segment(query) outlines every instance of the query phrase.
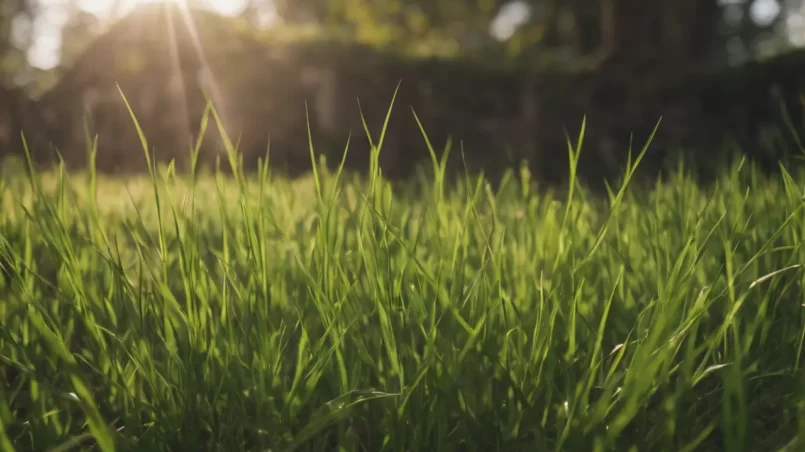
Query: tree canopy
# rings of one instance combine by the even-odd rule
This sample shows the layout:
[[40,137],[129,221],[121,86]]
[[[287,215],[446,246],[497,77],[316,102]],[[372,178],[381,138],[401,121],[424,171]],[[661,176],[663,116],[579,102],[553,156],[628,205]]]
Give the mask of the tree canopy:
[[[495,64],[516,64],[564,66],[603,59],[632,62],[651,59],[672,65],[732,63],[793,47],[798,32],[805,41],[804,9],[802,0],[680,0],[657,2],[638,0],[242,0],[241,18],[257,26],[266,26],[260,18],[276,16],[285,28],[313,27],[328,35],[372,45],[385,50],[417,55],[470,56]],[[0,75],[6,80],[13,78],[23,84],[48,73],[32,67],[27,54],[36,39],[35,24],[54,3],[46,0],[7,0],[0,3]],[[61,62],[68,65],[76,58],[102,27],[93,26],[102,19],[80,8],[76,0],[66,0],[68,18],[60,27],[62,36]],[[108,10],[124,14],[122,5],[132,3],[109,0]],[[187,0],[192,7],[204,7],[210,0]]]

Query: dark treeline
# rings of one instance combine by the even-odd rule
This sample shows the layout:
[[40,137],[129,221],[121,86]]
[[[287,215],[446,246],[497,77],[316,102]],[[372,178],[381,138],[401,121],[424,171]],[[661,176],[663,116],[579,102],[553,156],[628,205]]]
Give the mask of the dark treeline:
[[[661,116],[663,120],[644,167],[649,176],[676,162],[679,150],[705,171],[717,164],[733,143],[771,170],[784,152],[798,152],[797,135],[802,128],[801,78],[805,57],[796,52],[753,63],[767,48],[782,53],[793,45],[785,17],[797,11],[794,2],[764,17],[755,2],[777,3],[772,0],[721,2],[714,0],[643,2],[633,0],[486,2],[463,0],[412,0],[347,2],[302,1],[276,2],[285,25],[269,30],[257,27],[261,1],[248,1],[239,17],[226,18],[194,8],[188,21],[176,7],[157,5],[139,8],[81,46],[65,37],[63,64],[50,70],[33,70],[20,62],[21,46],[12,44],[10,20],[0,20],[0,53],[9,68],[0,96],[0,154],[21,153],[19,134],[24,131],[35,159],[44,163],[60,154],[72,168],[85,166],[89,137],[98,136],[97,168],[105,172],[140,171],[146,164],[140,142],[117,87],[125,93],[158,161],[176,160],[180,168],[188,157],[209,95],[233,140],[237,140],[247,170],[253,168],[269,146],[273,165],[295,175],[309,168],[307,125],[308,115],[316,149],[336,163],[350,138],[349,167],[359,170],[368,166],[368,142],[360,116],[361,110],[377,138],[395,87],[402,81],[380,162],[389,177],[405,177],[430,155],[411,109],[417,114],[437,152],[452,142],[452,168],[463,169],[462,150],[471,169],[496,174],[527,161],[539,179],[558,183],[567,170],[566,130],[574,138],[585,115],[589,123],[581,174],[592,183],[619,173],[633,138],[636,153]],[[508,36],[491,36],[488,24],[517,5],[527,13]],[[207,130],[201,160],[210,166],[222,153],[216,130]],[[37,15],[35,4],[19,0],[15,15]],[[52,79],[55,83],[39,95],[31,85]],[[306,24],[314,24],[317,32],[304,40],[300,37]],[[85,14],[75,14],[74,21],[89,21]],[[294,30],[289,41],[279,30]]]

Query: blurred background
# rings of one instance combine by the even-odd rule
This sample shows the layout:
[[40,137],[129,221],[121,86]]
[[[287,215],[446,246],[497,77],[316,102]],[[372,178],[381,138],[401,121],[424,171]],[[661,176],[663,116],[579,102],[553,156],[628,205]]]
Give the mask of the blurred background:
[[[413,162],[427,156],[426,146],[408,107],[413,105],[439,151],[448,143],[463,143],[479,169],[497,170],[526,161],[546,178],[562,170],[561,160],[566,157],[564,130],[577,131],[585,114],[591,122],[593,142],[590,168],[617,171],[633,131],[645,138],[661,116],[665,122],[653,159],[658,169],[667,164],[671,150],[681,148],[700,156],[714,156],[728,138],[753,152],[771,146],[798,147],[796,130],[803,101],[799,79],[804,70],[798,50],[805,45],[805,1],[797,0],[397,0],[31,0],[0,1],[0,82],[0,147],[13,154],[18,130],[27,130],[41,158],[55,149],[83,166],[87,144],[87,123],[99,137],[98,165],[117,170],[141,166],[136,137],[131,135],[116,88],[118,83],[130,96],[157,154],[173,159],[187,151],[204,110],[204,94],[212,97],[228,130],[240,141],[245,165],[253,165],[271,142],[288,165],[305,166],[306,126],[303,103],[309,102],[321,152],[337,158],[348,138],[362,135],[356,97],[371,116],[370,124],[377,132],[397,83],[402,79],[399,131],[392,135],[383,163],[389,174],[409,174]],[[780,104],[790,109],[786,131],[768,132],[781,124]],[[366,149],[349,160],[357,168],[367,161]],[[206,155],[220,155],[220,143],[212,146]]]
[[[188,5],[244,20],[257,29],[319,27],[324,31],[343,34],[356,41],[396,51],[450,56],[463,55],[511,62],[531,58],[560,65],[596,54],[616,32],[606,30],[606,16],[619,0],[232,0],[186,0]],[[36,89],[53,82],[53,77],[73,63],[90,42],[138,6],[158,2],[154,0],[3,0],[0,21],[0,55],[4,74],[19,84]],[[654,6],[641,6],[619,18],[608,19],[617,27],[622,21],[651,22],[651,9],[664,14],[671,7],[681,12],[674,15],[680,36],[699,36],[698,49],[710,48],[712,63],[737,64],[757,56],[768,56],[805,45],[805,3],[801,0],[683,0],[651,2]],[[715,29],[709,35],[695,29],[697,21],[706,22]]]

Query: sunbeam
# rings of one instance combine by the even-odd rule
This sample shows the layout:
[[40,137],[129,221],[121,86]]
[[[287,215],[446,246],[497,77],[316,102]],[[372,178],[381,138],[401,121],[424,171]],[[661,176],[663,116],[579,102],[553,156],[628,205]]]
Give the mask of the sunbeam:
[[[184,34],[188,36],[201,67],[200,81],[201,87],[215,106],[218,114],[222,121],[228,122],[223,111],[219,108],[221,104],[221,95],[216,76],[210,65],[202,44],[197,25],[190,10],[200,8],[211,10],[219,14],[231,16],[237,14],[246,4],[246,0],[80,0],[79,6],[92,13],[102,16],[110,17],[124,15],[138,7],[164,5],[167,19],[165,24],[151,24],[155,26],[167,26],[168,41],[167,50],[170,54],[171,66],[175,76],[175,80],[179,80],[182,86],[177,87],[179,92],[175,100],[184,105],[175,105],[182,121],[182,127],[187,134],[192,134],[192,125],[188,116],[186,101],[188,87],[184,85],[184,78],[181,74],[182,70],[180,51],[177,45],[177,34]],[[176,22],[172,18],[175,13],[181,16],[181,22]]]
[[200,7],[212,10],[223,15],[238,15],[245,7],[248,1],[244,0],[78,0],[77,4],[82,9],[100,16],[104,16],[122,11],[128,11],[137,6],[146,4],[161,3],[173,3],[183,6]]

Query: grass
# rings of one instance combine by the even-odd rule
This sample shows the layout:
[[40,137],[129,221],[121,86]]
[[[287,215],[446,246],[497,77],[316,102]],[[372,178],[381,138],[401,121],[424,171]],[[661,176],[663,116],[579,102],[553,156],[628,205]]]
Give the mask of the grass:
[[[71,177],[63,171],[7,177],[1,181],[4,207],[0,222],[0,257],[4,277],[0,283],[0,450],[243,450],[446,451],[450,450],[733,451],[799,451],[805,438],[805,376],[803,372],[805,199],[798,176],[768,177],[741,163],[727,169],[711,188],[700,188],[681,171],[648,191],[628,188],[636,163],[627,168],[623,185],[603,197],[593,196],[572,178],[567,192],[534,192],[527,173],[511,174],[495,190],[481,178],[468,178],[449,188],[444,181],[443,164],[433,152],[433,172],[395,190],[378,174],[376,153],[367,179],[320,168],[307,180],[292,182],[271,175],[267,164],[256,175],[178,174],[169,168],[135,180],[105,180],[93,172]],[[581,138],[569,148],[572,174],[582,146]]]

